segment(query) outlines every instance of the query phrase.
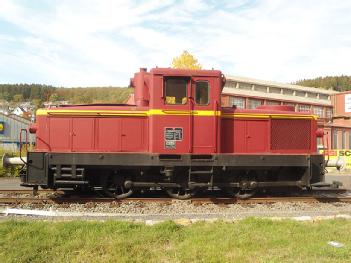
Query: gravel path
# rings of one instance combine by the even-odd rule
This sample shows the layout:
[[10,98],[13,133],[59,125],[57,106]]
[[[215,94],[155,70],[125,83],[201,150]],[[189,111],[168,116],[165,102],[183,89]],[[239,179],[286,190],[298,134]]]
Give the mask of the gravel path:
[[80,218],[83,219],[96,218],[104,219],[109,218],[127,220],[164,220],[187,219],[197,220],[216,219],[240,219],[248,217],[280,217],[278,218],[307,216],[312,217],[334,217],[338,215],[344,215],[351,218],[351,204],[343,203],[304,203],[300,202],[292,203],[285,203],[245,205],[233,204],[224,206],[212,204],[194,205],[187,201],[174,201],[170,204],[131,202],[127,203],[98,203],[78,204],[56,205],[43,205],[23,204],[15,206],[6,206],[12,208],[31,209],[35,209],[58,212],[68,217]]

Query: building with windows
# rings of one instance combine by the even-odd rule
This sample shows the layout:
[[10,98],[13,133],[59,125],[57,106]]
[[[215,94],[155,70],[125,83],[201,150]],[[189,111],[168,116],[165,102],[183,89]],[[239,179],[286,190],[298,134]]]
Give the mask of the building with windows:
[[[351,92],[347,92],[341,93],[333,90],[329,90],[275,82],[226,75],[227,81],[222,93],[222,105],[231,107],[234,105],[239,108],[255,109],[259,105],[289,105],[294,107],[296,112],[303,112],[308,111],[320,117],[318,123],[320,127],[324,129],[326,134],[324,143],[330,149],[351,149]],[[323,144],[320,138],[318,145]]]
[[333,110],[332,135],[332,149],[351,149],[351,128],[350,130],[351,122],[351,90],[346,92],[341,92],[336,94],[332,96],[332,103],[334,106]]

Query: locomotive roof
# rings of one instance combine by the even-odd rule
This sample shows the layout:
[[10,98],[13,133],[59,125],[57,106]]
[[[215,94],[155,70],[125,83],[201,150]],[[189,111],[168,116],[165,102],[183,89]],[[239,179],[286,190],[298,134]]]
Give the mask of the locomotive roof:
[[219,70],[198,70],[184,69],[164,68],[154,68],[150,70],[150,73],[157,75],[163,75],[168,76],[166,75],[173,76],[202,76],[217,77],[221,75],[223,73]]

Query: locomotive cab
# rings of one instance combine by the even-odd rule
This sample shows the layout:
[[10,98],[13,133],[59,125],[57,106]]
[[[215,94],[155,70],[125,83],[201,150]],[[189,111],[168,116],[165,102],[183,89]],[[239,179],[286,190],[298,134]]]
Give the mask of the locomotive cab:
[[[150,90],[150,107],[155,114],[150,114],[150,151],[155,153],[164,154],[210,154],[220,152],[219,134],[220,130],[220,96],[223,85],[222,75],[220,71],[212,70],[208,71],[200,70],[161,69],[157,68],[151,70],[153,89]],[[162,140],[154,140],[155,137]]]

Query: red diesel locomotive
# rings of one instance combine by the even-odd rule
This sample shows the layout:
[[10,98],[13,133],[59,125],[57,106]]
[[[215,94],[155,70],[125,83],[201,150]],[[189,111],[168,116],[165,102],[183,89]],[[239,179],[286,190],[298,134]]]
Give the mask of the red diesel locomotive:
[[313,184],[324,181],[324,156],[317,153],[316,136],[323,136],[317,130],[316,116],[309,113],[294,112],[290,106],[261,106],[254,110],[221,107],[221,92],[226,80],[221,72],[216,70],[187,70],[164,68],[155,68],[148,72],[142,68],[131,80],[131,86],[135,88],[135,105],[119,104],[70,105],[38,110],[36,122],[29,130],[36,135],[36,146],[34,151],[28,152],[26,162],[27,168],[22,177],[22,185],[49,188],[71,187],[78,188],[88,188],[103,191],[106,195],[118,198],[128,197],[137,189],[163,188],[172,197],[182,199],[189,198],[199,189],[219,188],[234,196],[245,198],[252,196],[257,189],[276,187],[291,187],[310,188]]

